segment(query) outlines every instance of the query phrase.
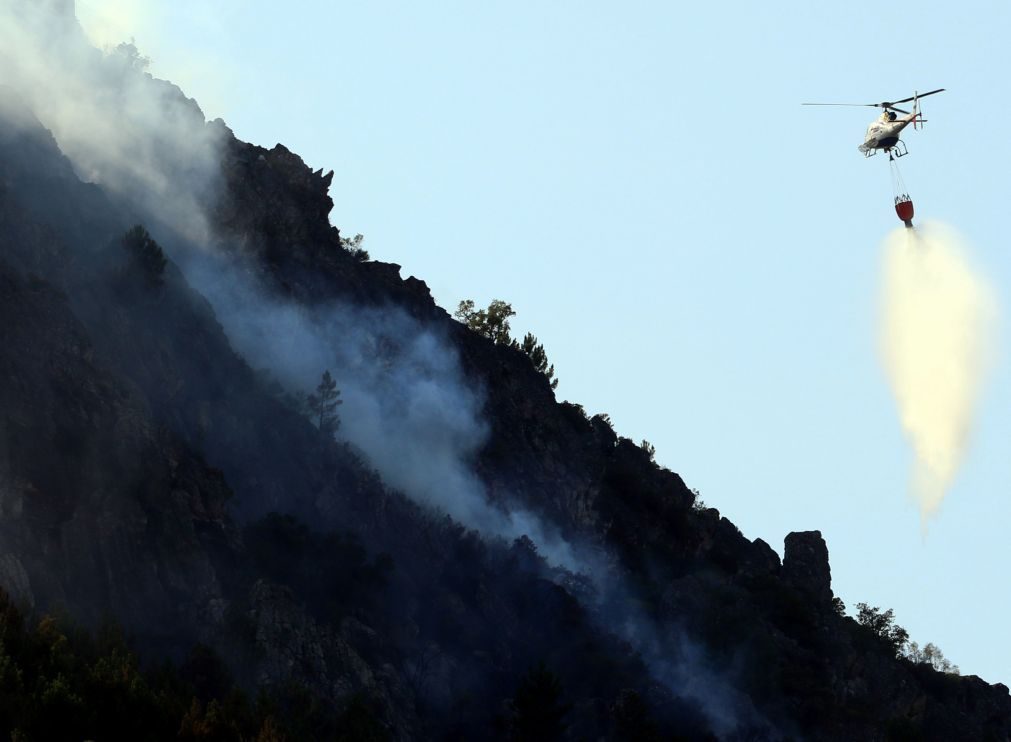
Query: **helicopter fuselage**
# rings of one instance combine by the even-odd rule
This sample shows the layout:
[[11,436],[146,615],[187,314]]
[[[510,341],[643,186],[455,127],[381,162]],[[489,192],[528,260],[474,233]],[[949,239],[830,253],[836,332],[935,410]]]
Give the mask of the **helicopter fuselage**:
[[888,152],[898,144],[901,131],[916,120],[919,115],[918,111],[893,120],[887,120],[887,112],[871,123],[867,130],[864,143],[857,148],[865,155],[879,149]]

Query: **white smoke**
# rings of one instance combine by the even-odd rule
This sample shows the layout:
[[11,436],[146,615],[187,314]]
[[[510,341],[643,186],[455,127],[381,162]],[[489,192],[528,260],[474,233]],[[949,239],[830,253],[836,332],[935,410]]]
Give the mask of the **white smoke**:
[[77,0],[76,5],[76,14],[89,39],[100,48],[115,45],[149,27],[156,20],[151,17],[152,6],[142,0]]
[[123,44],[105,53],[95,49],[88,41],[73,15],[73,0],[0,0],[0,85],[24,103],[53,135],[83,181],[96,183],[149,212],[193,239],[207,238],[204,208],[217,187],[219,172],[218,150],[226,129],[220,124],[207,124],[196,102],[187,99],[177,87],[146,74],[146,60],[132,44]]
[[895,230],[887,239],[883,248],[880,352],[897,403],[902,426],[913,447],[915,458],[910,490],[919,505],[924,521],[937,510],[955,478],[969,442],[975,411],[989,364],[993,345],[992,326],[996,313],[993,292],[985,280],[969,264],[965,247],[953,231],[938,224],[927,224],[925,228]]
[[312,392],[325,369],[333,372],[342,394],[340,437],[354,444],[388,483],[419,502],[445,512],[463,524],[486,535],[513,539],[527,534],[552,563],[571,569],[578,567],[570,547],[529,510],[513,502],[490,504],[486,488],[474,471],[475,461],[489,434],[483,419],[484,395],[465,380],[455,348],[441,333],[413,318],[397,307],[365,308],[336,303],[310,308],[274,296],[252,283],[251,272],[237,270],[235,265],[201,252],[184,264],[189,281],[210,300],[234,348],[254,365],[267,368],[288,391]]

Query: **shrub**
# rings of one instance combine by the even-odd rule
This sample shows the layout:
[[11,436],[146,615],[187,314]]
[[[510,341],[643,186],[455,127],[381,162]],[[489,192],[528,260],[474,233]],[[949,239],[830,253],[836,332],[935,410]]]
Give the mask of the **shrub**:
[[454,316],[470,329],[500,345],[511,345],[513,341],[510,334],[509,318],[516,314],[509,303],[499,300],[493,300],[487,309],[475,310],[475,304],[473,300],[465,300],[460,302]]
[[352,238],[340,237],[340,246],[358,261],[365,262],[370,260],[370,254],[361,246],[365,237],[361,234],[357,234]]

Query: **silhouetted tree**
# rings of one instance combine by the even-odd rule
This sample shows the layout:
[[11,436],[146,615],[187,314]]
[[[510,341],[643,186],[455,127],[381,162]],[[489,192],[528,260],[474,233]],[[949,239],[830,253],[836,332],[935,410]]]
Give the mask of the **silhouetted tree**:
[[163,284],[163,276],[167,261],[161,248],[142,225],[136,225],[126,232],[121,240],[121,244],[128,254],[132,265],[140,271],[151,285],[156,286]]
[[340,241],[341,247],[352,255],[356,259],[363,262],[370,260],[369,254],[362,246],[365,237],[360,233],[351,238],[340,237]]
[[655,461],[656,449],[654,445],[650,443],[647,439],[643,439],[640,444],[640,448],[646,453],[650,461]]
[[151,59],[141,54],[133,38],[130,42],[122,42],[113,49],[110,54],[110,58],[119,61],[125,68],[141,72],[145,72],[151,64]]
[[497,344],[504,345],[523,351],[530,359],[536,369],[546,376],[552,389],[556,389],[558,384],[553,365],[549,363],[544,347],[532,333],[527,333],[520,343],[511,337],[509,318],[516,315],[510,303],[500,300],[493,300],[487,309],[475,309],[475,301],[467,299],[460,302],[454,316],[470,329],[490,339]]
[[591,418],[591,421],[598,421],[605,426],[613,431],[613,422],[608,413],[598,413]]
[[956,675],[960,674],[960,668],[945,658],[940,648],[932,643],[928,643],[921,650],[916,642],[909,642],[904,654],[909,661],[919,664],[928,664],[936,670],[940,672]]
[[868,629],[890,646],[896,656],[900,656],[903,649],[908,641],[909,636],[906,630],[894,623],[894,613],[891,608],[883,612],[877,607],[871,607],[867,604],[861,602],[856,605],[858,612],[856,619],[859,624]]
[[564,719],[571,707],[562,701],[562,689],[560,679],[541,662],[522,678],[512,701],[513,714],[512,723],[512,738],[517,741],[530,742],[548,742],[561,739],[567,726]]
[[551,389],[556,389],[558,384],[558,379],[554,378],[555,372],[553,364],[549,364],[543,345],[538,343],[536,337],[531,333],[527,333],[522,342],[518,347],[530,358],[536,370],[544,374],[550,383]]
[[472,330],[490,339],[497,344],[510,345],[512,341],[510,330],[509,318],[516,314],[509,303],[499,300],[493,300],[487,309],[475,310],[474,300],[465,300],[460,302],[454,316]]
[[307,399],[307,405],[316,425],[322,433],[332,436],[338,430],[340,422],[337,412],[337,407],[344,402],[340,398],[340,392],[335,381],[328,370],[323,373],[321,381],[314,393],[309,395]]

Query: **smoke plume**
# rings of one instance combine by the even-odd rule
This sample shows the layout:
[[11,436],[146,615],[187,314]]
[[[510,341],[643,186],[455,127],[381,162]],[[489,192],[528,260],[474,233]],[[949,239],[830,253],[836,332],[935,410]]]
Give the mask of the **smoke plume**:
[[924,520],[938,509],[956,474],[970,438],[974,413],[983,384],[992,345],[991,324],[996,310],[990,286],[968,265],[965,249],[952,231],[934,223],[922,231],[900,228],[891,233],[884,244],[880,349],[884,366],[897,403],[902,426],[913,447],[915,460],[910,487]]
[[474,463],[489,434],[483,416],[484,394],[464,377],[455,348],[440,329],[420,322],[397,307],[354,307],[337,301],[321,306],[305,306],[274,295],[249,277],[254,272],[208,251],[196,251],[181,263],[189,281],[210,301],[234,348],[254,366],[268,370],[286,389],[296,394],[312,392],[325,369],[333,372],[342,392],[340,437],[354,445],[389,484],[420,503],[435,508],[484,535],[513,539],[526,534],[553,563],[573,570],[577,565],[569,545],[530,510],[514,502],[489,502],[485,486],[474,470]]
[[218,187],[220,173],[218,152],[226,132],[222,123],[207,123],[198,105],[170,83],[154,78],[146,72],[148,62],[132,43],[122,43],[104,53],[92,47],[75,18],[73,0],[0,0],[0,89],[24,103],[53,135],[83,181],[96,183],[196,240],[208,237],[204,209]]

